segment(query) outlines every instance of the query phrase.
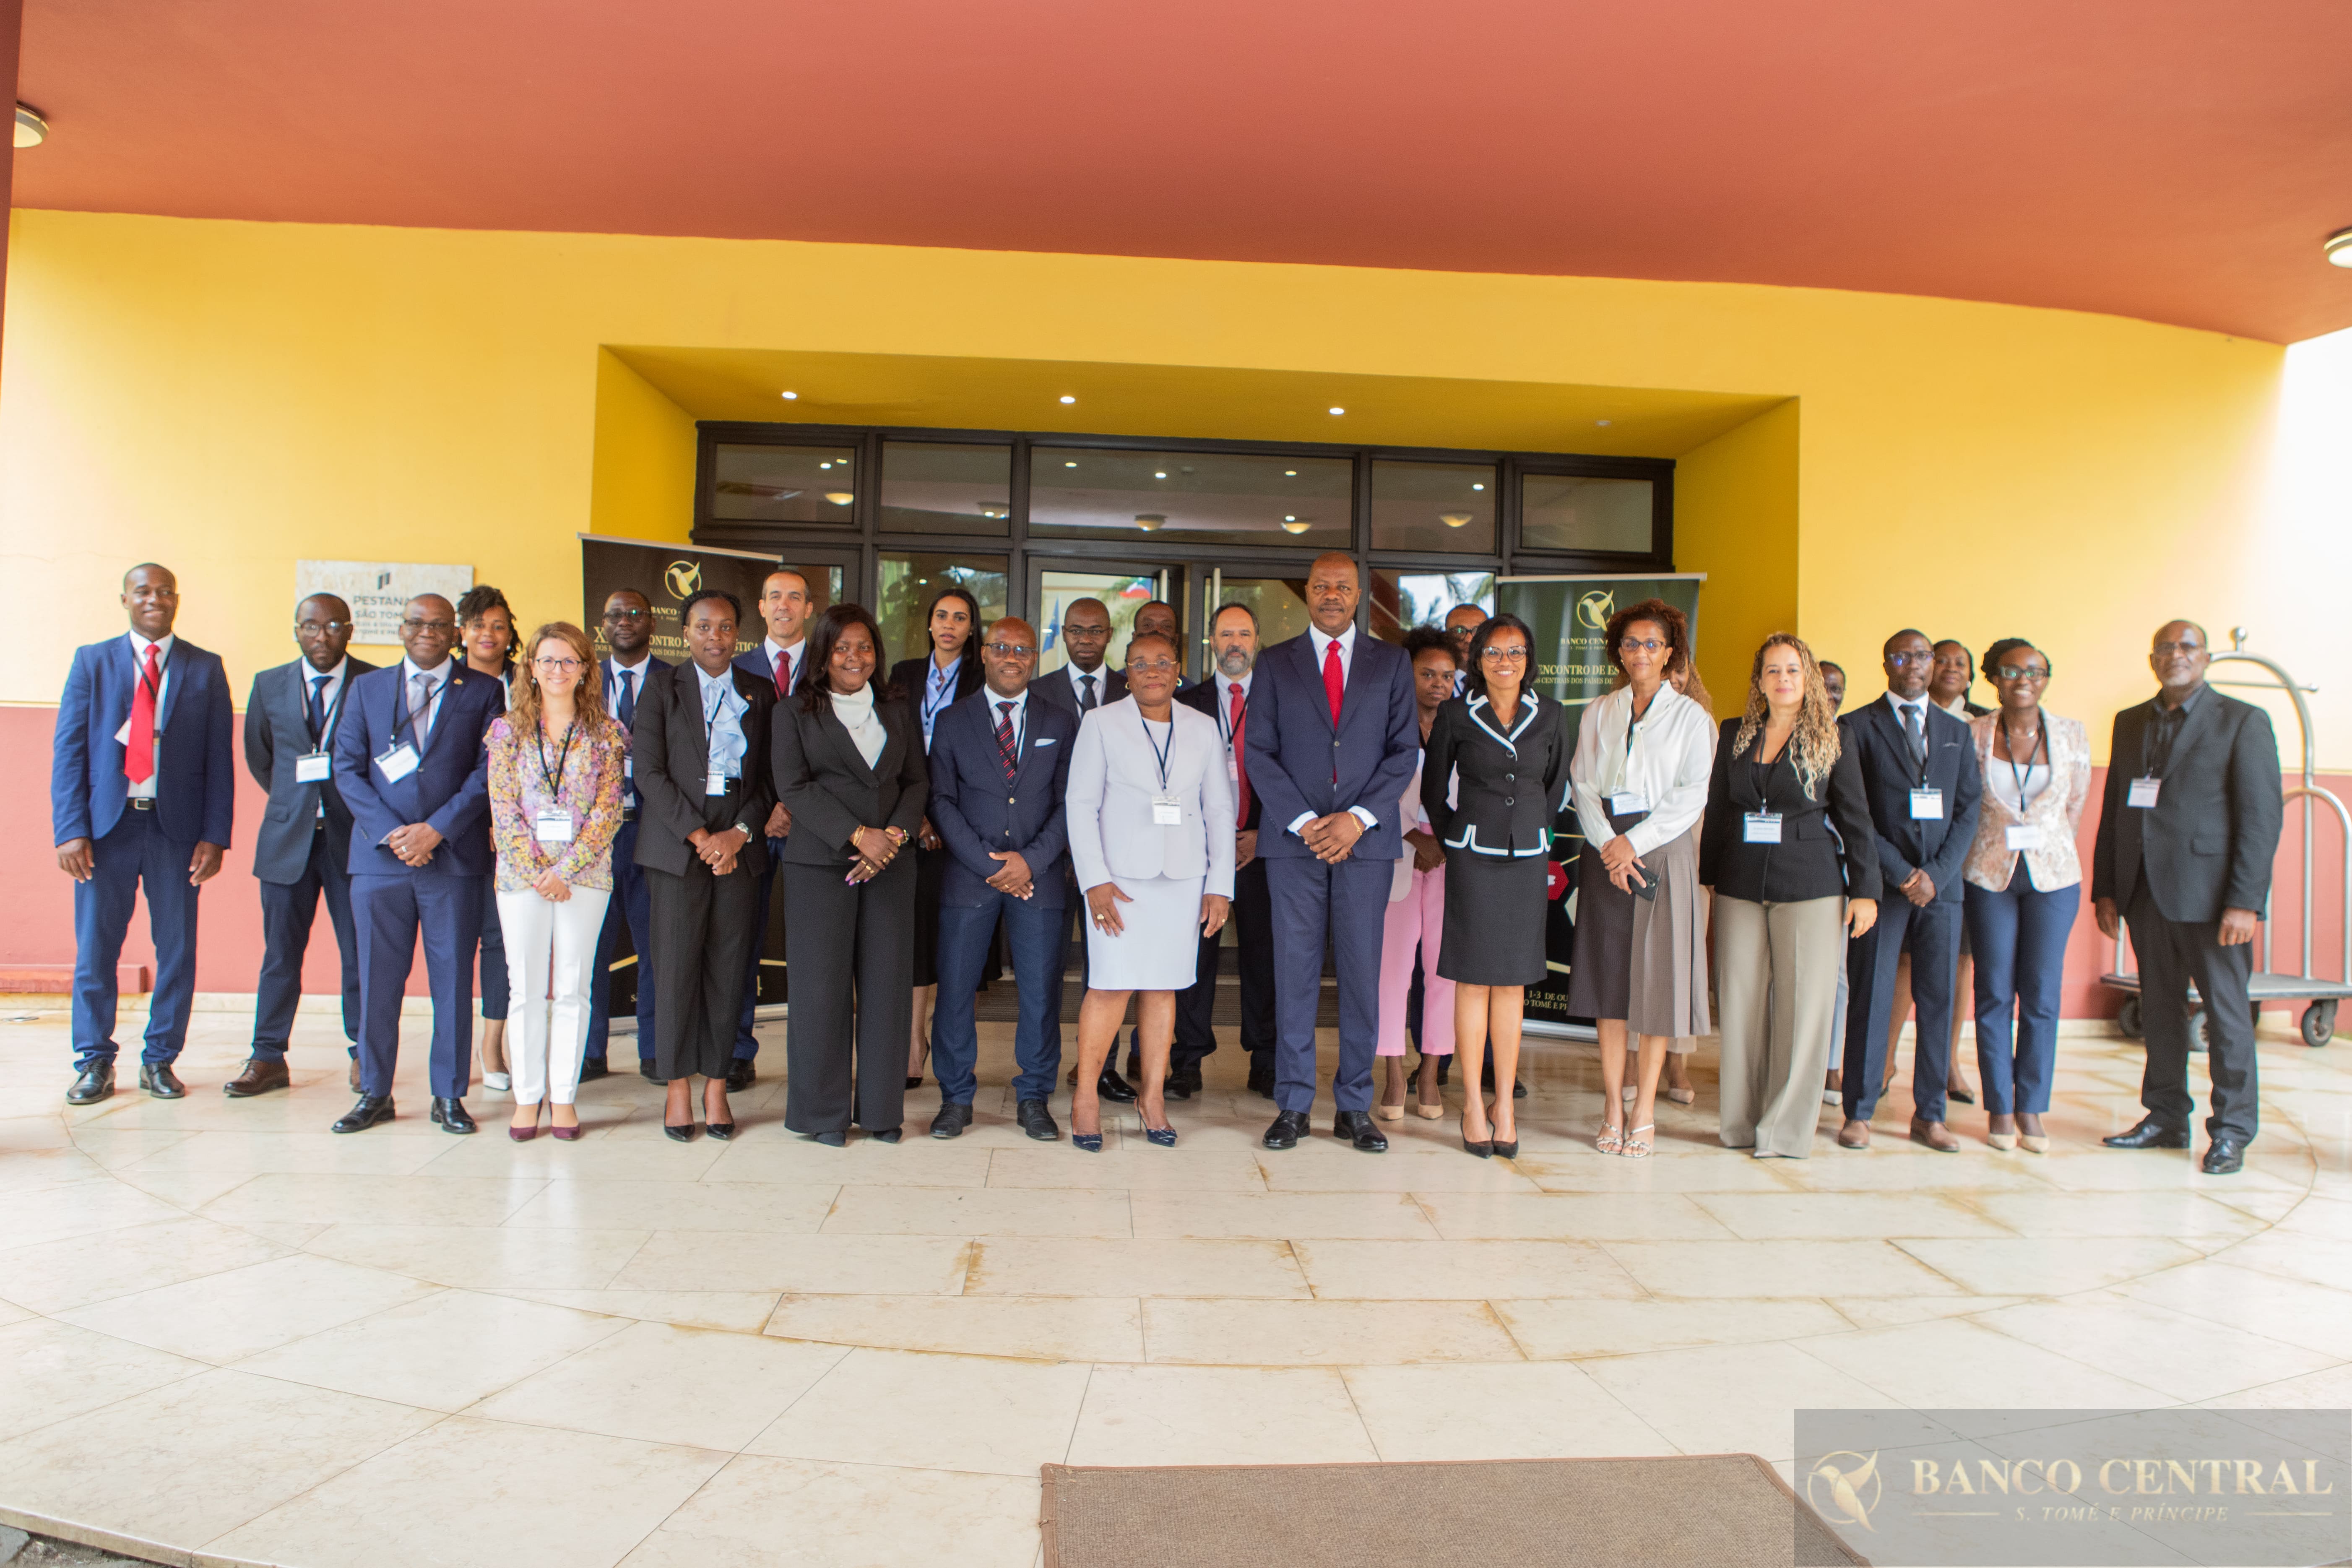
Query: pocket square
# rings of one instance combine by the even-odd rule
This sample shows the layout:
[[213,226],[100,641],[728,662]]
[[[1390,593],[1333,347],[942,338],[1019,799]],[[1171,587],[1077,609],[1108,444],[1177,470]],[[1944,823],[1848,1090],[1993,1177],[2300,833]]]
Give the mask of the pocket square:
[[1052,746],[1057,743],[1056,738],[1047,737],[1038,739],[1033,742],[1033,749],[1038,749]]

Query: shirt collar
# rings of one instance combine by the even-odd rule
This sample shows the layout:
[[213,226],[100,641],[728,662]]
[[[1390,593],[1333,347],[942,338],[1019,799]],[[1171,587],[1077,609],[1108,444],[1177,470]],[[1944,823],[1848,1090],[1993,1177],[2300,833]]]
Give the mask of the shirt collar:
[[689,660],[699,680],[701,688],[707,699],[709,689],[723,683],[730,692],[733,689],[731,666],[716,676],[707,671],[697,662]]
[[645,654],[635,663],[625,662],[616,655],[611,656],[610,661],[613,671],[616,679],[622,673],[635,674],[641,677],[646,673],[653,657],[649,646]]
[[1357,627],[1351,623],[1336,637],[1325,634],[1318,628],[1310,626],[1309,631],[1315,654],[1318,662],[1324,658],[1326,647],[1335,642],[1339,645],[1343,658],[1351,658],[1353,642]]
[[1250,692],[1255,671],[1254,668],[1237,680],[1226,676],[1221,669],[1215,672],[1214,679],[1218,683],[1217,690],[1220,703],[1230,706],[1230,692],[1233,688],[1237,687],[1243,691],[1245,702]]
[[1924,722],[1925,710],[1933,705],[1928,696],[1923,692],[1919,698],[1908,700],[1900,698],[1890,690],[1886,694],[1886,700],[1895,710],[1899,720],[1903,709],[1908,708],[1920,710]]
[[1082,693],[1087,689],[1079,683],[1085,679],[1091,679],[1096,682],[1095,689],[1098,696],[1107,693],[1108,668],[1107,664],[1090,673],[1082,671],[1072,662],[1065,667],[1074,690]]
[[322,676],[328,679],[331,688],[341,684],[348,673],[349,659],[346,655],[330,671],[320,672],[304,659],[303,686],[308,687]]
[[415,678],[421,675],[433,686],[436,688],[445,683],[457,667],[454,658],[446,658],[434,669],[428,670],[418,668],[411,658],[404,655],[402,661],[404,685],[412,684]]
[[2177,713],[2182,720],[2186,719],[2197,704],[2204,696],[2208,689],[2207,682],[2200,681],[2195,689],[2185,698],[2177,710],[2167,708],[2160,694],[2151,700],[2151,707],[2158,716],[2162,717],[2169,713]]
[[772,668],[781,659],[788,658],[796,662],[801,650],[805,647],[805,637],[788,645],[780,644],[772,636],[764,639],[763,645],[769,656]]
[[175,634],[168,633],[162,638],[152,643],[140,634],[132,631],[128,634],[134,659],[143,664],[147,649],[152,646],[156,649],[159,661],[167,662],[176,643]]
[[983,687],[982,693],[988,706],[988,711],[992,717],[998,713],[1000,704],[1010,702],[1014,710],[1013,716],[1016,720],[1025,713],[1025,706],[1028,697],[1028,688],[1024,687],[1020,694],[1008,698],[989,688]]

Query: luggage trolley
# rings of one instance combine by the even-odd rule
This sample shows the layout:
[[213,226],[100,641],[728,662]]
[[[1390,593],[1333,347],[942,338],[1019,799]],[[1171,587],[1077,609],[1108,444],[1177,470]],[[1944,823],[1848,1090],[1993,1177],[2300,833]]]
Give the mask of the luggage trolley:
[[[2268,674],[2272,680],[2210,680],[2210,685],[2284,690],[2295,710],[2302,750],[2301,782],[2284,790],[2285,801],[2300,801],[2302,819],[2301,973],[2274,973],[2271,913],[2266,898],[2259,961],[2250,979],[2250,994],[2257,1018],[2264,1003],[2305,1001],[2299,1029],[2307,1047],[2324,1047],[2332,1038],[2338,1002],[2352,995],[2352,816],[2342,800],[2317,782],[2310,714],[2303,695],[2319,689],[2297,684],[2277,662],[2247,650],[2245,627],[2231,628],[2231,649],[2212,655],[2211,665],[2249,664]],[[2338,979],[2329,981],[2313,973],[2314,802],[2325,802],[2340,827],[2339,878],[2343,902]],[[2102,976],[2104,985],[2127,994],[2116,1021],[2125,1036],[2137,1039],[2144,1035],[2139,977],[2122,964],[2122,942],[2117,940],[2116,970]],[[2191,1040],[2200,1049],[2204,1039],[2202,1012],[2193,1012]],[[2189,999],[2192,1009],[2202,1008],[2192,984]]]

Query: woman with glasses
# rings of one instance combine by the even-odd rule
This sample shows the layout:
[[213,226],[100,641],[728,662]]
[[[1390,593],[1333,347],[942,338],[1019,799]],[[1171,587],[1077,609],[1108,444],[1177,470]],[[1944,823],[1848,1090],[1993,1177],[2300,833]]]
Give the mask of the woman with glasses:
[[2092,777],[2087,732],[2081,721],[2045,713],[2040,702],[2053,670],[2046,654],[2021,639],[2005,637],[1988,650],[1983,666],[2000,698],[2000,707],[1971,723],[1984,789],[1977,832],[1964,868],[1964,916],[1973,949],[1976,1038],[1992,1148],[2043,1152],[2049,1145],[2041,1117],[2049,1109],[2065,950],[2080,903],[2082,874],[2075,839]]
[[[1717,731],[1707,710],[1674,689],[1671,674],[1691,662],[1687,621],[1680,610],[1654,598],[1616,613],[1608,623],[1605,646],[1626,683],[1587,707],[1580,721],[1570,773],[1574,804],[1585,843],[1580,854],[1568,1012],[1598,1021],[1604,1095],[1603,1123],[1595,1143],[1601,1152],[1642,1159],[1652,1154],[1655,1095],[1664,1058],[1675,1037],[1709,1034],[1704,907],[1697,875],[1696,829],[1706,806]],[[1629,1036],[1639,1040],[1631,1129],[1621,1096]]]
[[[1481,623],[1469,643],[1466,692],[1438,707],[1422,761],[1420,807],[1444,852],[1443,928],[1434,973],[1454,985],[1454,1049],[1460,1059],[1464,1100],[1461,1136],[1465,1151],[1479,1157],[1515,1157],[1518,1147],[1514,1095],[1526,985],[1540,984],[1548,974],[1544,942],[1552,822],[1570,769],[1564,709],[1528,689],[1533,636],[1517,616],[1504,613]],[[1480,1085],[1483,1057],[1491,1040],[1496,1093],[1490,1116]]]
[[488,730],[488,788],[496,864],[493,896],[506,936],[504,958],[512,994],[521,999],[521,1016],[513,1041],[511,1138],[521,1142],[536,1136],[541,1102],[550,1101],[552,1135],[566,1142],[579,1137],[576,1100],[587,1031],[594,960],[613,884],[612,847],[620,824],[626,735],[604,711],[592,644],[580,627],[554,622],[532,634],[530,657],[515,676],[508,711]]
[[[466,668],[495,679],[499,684],[502,706],[510,706],[516,673],[517,637],[512,608],[503,593],[493,585],[478,584],[461,595],[456,606]],[[505,1047],[510,997],[502,928],[493,883],[482,914],[479,950],[482,1024],[480,1055],[484,1089],[500,1092],[512,1087]]]
[[[928,758],[937,719],[948,707],[982,688],[983,675],[976,641],[983,625],[977,598],[961,586],[947,587],[933,597],[926,612],[929,654],[898,661],[890,670],[889,684],[903,692],[919,720],[924,751]],[[930,1025],[938,982],[938,929],[949,854],[928,816],[920,821],[916,839],[911,1020],[906,1085],[910,1089],[921,1086],[929,1050]]]

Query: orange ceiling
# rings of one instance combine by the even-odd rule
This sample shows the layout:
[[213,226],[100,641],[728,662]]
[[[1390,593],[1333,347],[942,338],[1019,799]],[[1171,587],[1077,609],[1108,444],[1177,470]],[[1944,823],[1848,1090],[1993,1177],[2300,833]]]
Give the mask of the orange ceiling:
[[2352,274],[2323,264],[2320,240],[2352,221],[2352,9],[2344,0],[26,0],[20,97],[50,117],[53,141],[16,159],[18,205],[280,220],[764,237],[1828,286],[2107,311],[2280,342],[2352,325]]

